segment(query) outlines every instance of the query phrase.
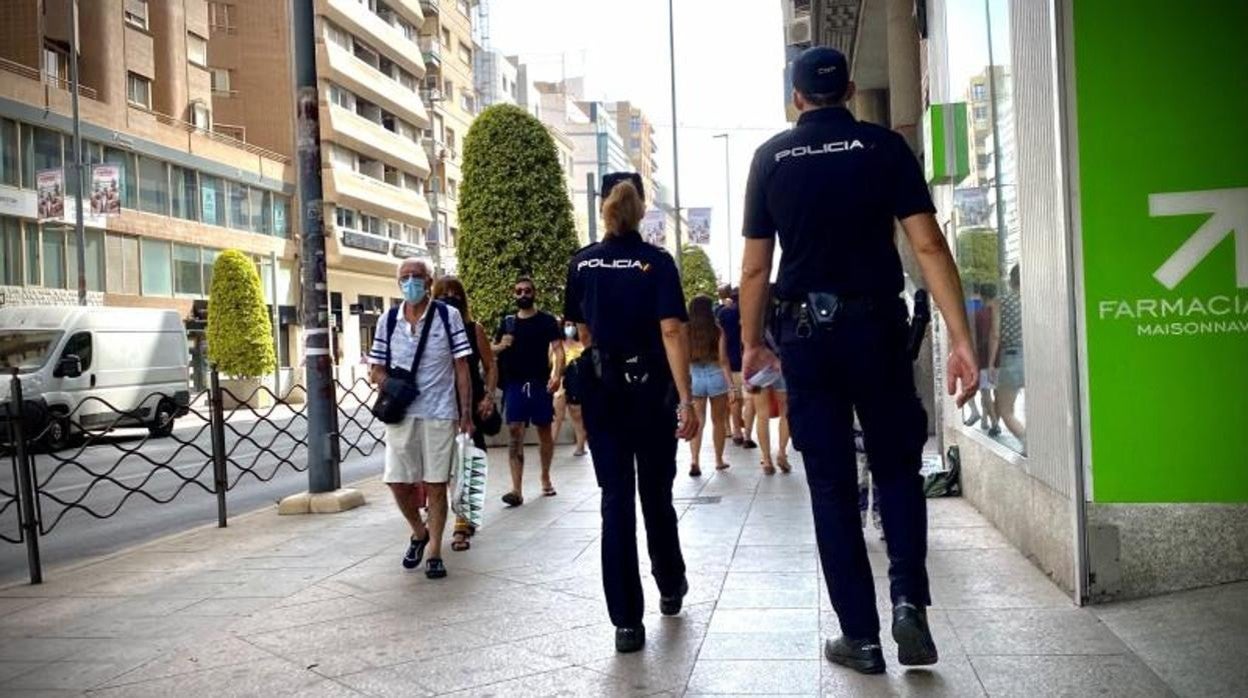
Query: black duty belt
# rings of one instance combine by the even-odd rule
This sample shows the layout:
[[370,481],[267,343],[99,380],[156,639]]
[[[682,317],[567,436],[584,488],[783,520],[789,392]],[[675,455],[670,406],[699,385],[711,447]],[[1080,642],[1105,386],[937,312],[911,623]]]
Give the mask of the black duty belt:
[[899,296],[842,296],[831,293],[810,293],[807,298],[795,299],[777,299],[773,304],[777,318],[798,321],[805,319],[815,322],[828,322],[837,317],[847,317],[866,316],[881,312],[895,311],[903,301]]

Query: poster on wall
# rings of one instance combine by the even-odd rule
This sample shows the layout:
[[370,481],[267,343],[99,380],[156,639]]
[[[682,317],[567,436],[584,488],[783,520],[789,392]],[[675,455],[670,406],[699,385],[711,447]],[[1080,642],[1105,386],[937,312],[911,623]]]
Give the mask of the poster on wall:
[[97,164],[92,167],[92,185],[90,201],[90,212],[92,216],[108,216],[119,215],[121,211],[121,166],[114,164]]
[[64,218],[65,212],[64,172],[60,169],[50,169],[37,172],[36,177],[36,186],[38,201],[37,208],[38,220],[43,221]]
[[[1248,360],[1248,158],[1227,155],[1248,153],[1248,133],[1243,119],[1248,110],[1248,78],[1241,61],[1227,60],[1226,47],[1242,44],[1242,28],[1248,25],[1248,4],[1240,0],[1206,0],[1198,12],[1177,12],[1170,0],[1139,0],[1126,12],[1113,0],[1087,0],[1074,3],[1075,97],[1078,138],[1079,225],[1087,348],[1086,367],[1092,500],[1105,503],[1248,503]],[[1203,92],[1199,100],[1157,100],[1155,87],[1191,79],[1222,88]],[[1147,72],[1131,67],[1148,64]]]
[[640,226],[640,232],[643,239],[651,244],[661,247],[666,246],[666,216],[663,211],[656,209],[650,209],[645,215]]
[[688,211],[689,233],[689,243],[696,245],[710,245],[711,213],[711,208],[690,208]]

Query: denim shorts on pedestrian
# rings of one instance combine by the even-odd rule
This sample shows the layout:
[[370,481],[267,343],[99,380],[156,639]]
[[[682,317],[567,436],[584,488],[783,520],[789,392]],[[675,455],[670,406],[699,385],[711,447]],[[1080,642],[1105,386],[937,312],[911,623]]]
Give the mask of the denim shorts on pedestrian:
[[552,425],[554,412],[552,395],[548,392],[546,383],[539,381],[508,383],[504,390],[505,417],[508,424],[521,424],[539,426]]
[[691,366],[692,380],[692,397],[707,398],[712,398],[725,395],[730,391],[730,386],[724,376],[723,370],[720,365],[711,363],[696,363]]

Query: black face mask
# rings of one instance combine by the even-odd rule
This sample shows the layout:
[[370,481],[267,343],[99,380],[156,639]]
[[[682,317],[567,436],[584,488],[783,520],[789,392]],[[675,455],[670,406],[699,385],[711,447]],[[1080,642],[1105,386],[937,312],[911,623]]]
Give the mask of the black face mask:
[[516,306],[522,310],[532,309],[535,304],[535,298],[531,296],[523,296],[516,299]]

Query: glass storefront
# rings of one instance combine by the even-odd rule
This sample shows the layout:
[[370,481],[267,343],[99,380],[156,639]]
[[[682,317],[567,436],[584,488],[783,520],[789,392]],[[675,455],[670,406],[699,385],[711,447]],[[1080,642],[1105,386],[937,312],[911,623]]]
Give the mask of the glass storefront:
[[1026,393],[1024,363],[1023,310],[1020,284],[1021,230],[1018,213],[1017,146],[1013,101],[1014,72],[1011,63],[1010,0],[947,0],[948,34],[959,39],[948,43],[948,63],[953,99],[967,102],[971,173],[954,190],[953,245],[962,276],[969,315],[981,369],[981,395],[963,410],[963,423],[969,428],[978,429],[1020,454],[1026,452]]

